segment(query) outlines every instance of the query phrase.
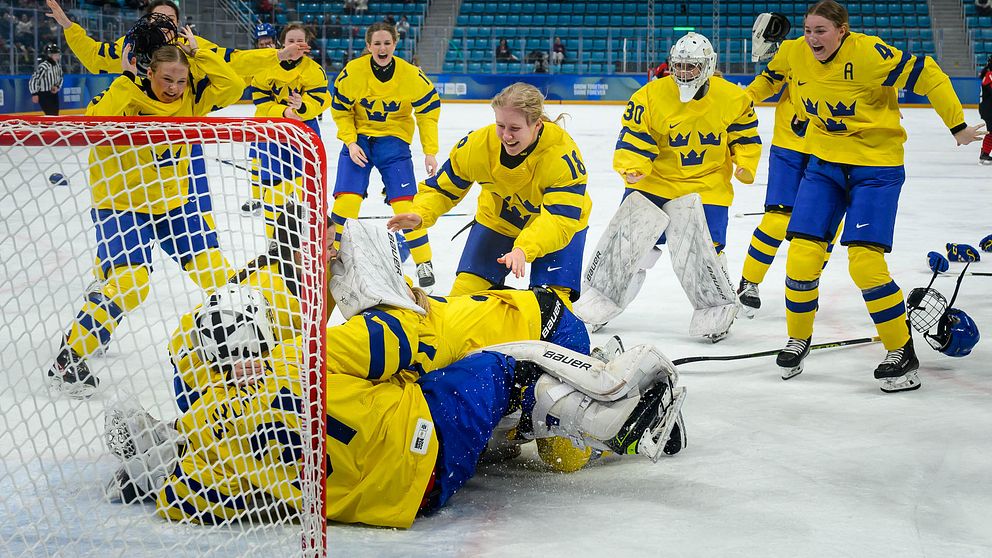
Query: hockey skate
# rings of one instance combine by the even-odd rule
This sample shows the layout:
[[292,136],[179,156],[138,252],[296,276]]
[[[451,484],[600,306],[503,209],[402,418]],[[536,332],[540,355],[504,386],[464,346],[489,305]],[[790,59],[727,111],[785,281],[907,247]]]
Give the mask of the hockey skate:
[[604,345],[595,347],[591,351],[589,355],[605,363],[607,363],[620,354],[624,352],[624,346],[620,337],[615,335],[614,334]]
[[920,388],[922,384],[918,376],[919,361],[915,353],[912,338],[903,347],[888,352],[885,358],[874,371],[874,377],[880,381],[880,389],[884,392],[889,393],[914,390]]
[[741,304],[741,310],[744,316],[749,319],[753,319],[756,315],[761,305],[757,283],[753,283],[742,278],[737,291],[738,297]]
[[669,445],[676,426],[681,418],[681,410],[685,397],[685,388],[679,387],[673,390],[667,381],[659,381],[645,392],[637,406],[616,436],[604,442],[608,447],[619,455],[632,454],[640,454],[648,456],[655,463],[663,453],[671,455],[681,450],[681,442],[684,431],[683,425],[679,425],[679,441]]
[[263,206],[262,202],[259,200],[248,200],[241,206],[241,210],[243,214],[250,215],[257,215],[261,213]]
[[435,277],[431,260],[417,264],[416,271],[418,282],[418,286],[422,289],[428,290],[434,286],[435,282]]
[[60,351],[52,367],[48,370],[46,378],[50,391],[55,394],[61,393],[75,399],[87,399],[91,397],[99,385],[99,379],[91,374],[86,362],[69,347],[65,338],[63,339]]
[[981,153],[980,156],[979,161],[981,165],[992,165],[992,155],[985,153]]
[[776,359],[776,363],[781,369],[781,376],[783,380],[787,380],[799,374],[803,371],[803,361],[810,351],[811,337],[804,340],[790,337],[785,347],[779,353]]

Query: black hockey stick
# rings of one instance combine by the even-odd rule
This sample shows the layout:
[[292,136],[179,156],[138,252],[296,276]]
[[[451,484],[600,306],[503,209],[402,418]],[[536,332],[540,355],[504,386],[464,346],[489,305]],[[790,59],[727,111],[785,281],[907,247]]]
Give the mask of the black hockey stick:
[[[386,215],[382,216],[361,216],[357,219],[364,220],[372,220],[391,219],[394,215]],[[447,213],[440,216],[441,217],[462,217],[470,215],[466,213]]]
[[223,164],[226,164],[246,172],[251,172],[251,169],[239,164],[232,161],[218,158],[215,158],[215,160]]
[[[992,272],[966,272],[961,275],[976,276],[992,276]],[[938,276],[945,277],[956,277],[952,274],[942,274]]]
[[[672,361],[676,366],[691,363],[705,361],[725,361],[746,359],[777,355],[782,350],[780,349],[734,355],[714,356],[701,356],[687,357],[676,359]],[[880,341],[880,336],[851,339],[810,345],[810,350],[825,349],[862,344],[872,343]]]
[[762,212],[750,212],[738,213],[734,214],[734,217],[737,218],[752,216],[759,216],[764,215],[765,211],[760,211]]

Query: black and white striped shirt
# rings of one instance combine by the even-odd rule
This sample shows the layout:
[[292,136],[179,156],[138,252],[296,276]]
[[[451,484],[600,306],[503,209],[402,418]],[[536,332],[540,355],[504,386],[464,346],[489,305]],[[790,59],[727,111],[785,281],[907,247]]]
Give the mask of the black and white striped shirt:
[[40,92],[49,92],[53,87],[61,89],[63,81],[63,72],[60,64],[56,63],[50,58],[46,57],[39,58],[39,63],[32,76],[29,82],[29,89],[31,94],[34,95]]

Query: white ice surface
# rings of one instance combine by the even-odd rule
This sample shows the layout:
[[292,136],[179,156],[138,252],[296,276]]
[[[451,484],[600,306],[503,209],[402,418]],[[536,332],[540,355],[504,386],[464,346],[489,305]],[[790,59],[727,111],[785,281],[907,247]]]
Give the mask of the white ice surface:
[[[403,531],[331,524],[328,536],[331,556],[532,556],[553,557],[604,556],[992,556],[992,373],[990,340],[982,340],[970,357],[955,360],[934,352],[917,336],[923,389],[891,396],[880,392],[871,372],[885,353],[879,344],[813,352],[802,375],[783,383],[772,357],[682,366],[680,379],[689,392],[684,408],[689,444],[682,453],[654,464],[636,457],[606,459],[569,476],[548,472],[529,447],[518,460],[486,467],[438,513]],[[33,548],[30,536],[0,553],[28,550],[36,554],[162,556],[164,551],[142,543],[157,536],[180,543],[168,555],[201,555],[206,550],[186,541],[190,531],[152,518],[136,520],[142,528],[128,536],[109,535],[104,526],[133,520],[151,509],[118,510],[98,497],[114,462],[98,450],[104,395],[85,403],[49,399],[40,378],[53,357],[61,327],[73,316],[48,316],[18,344],[35,343],[36,350],[3,356],[3,374],[14,387],[0,397],[6,417],[18,402],[42,423],[18,428],[7,418],[0,434],[0,473],[17,470],[18,480],[0,480],[0,537],[33,524],[46,533],[59,524],[71,538],[79,529],[88,532],[86,544],[60,549],[58,539]],[[894,278],[905,292],[930,280],[924,254],[952,241],[974,244],[992,231],[992,167],[978,166],[978,146],[958,147],[932,109],[905,109],[907,180],[902,193],[893,252],[886,257]],[[737,321],[726,340],[716,345],[686,336],[691,310],[664,254],[633,305],[593,338],[594,345],[617,333],[628,346],[653,342],[670,358],[697,355],[734,354],[782,347],[785,337],[783,284],[786,244],[761,287],[763,307],[757,319]],[[141,329],[158,315],[175,315],[176,298],[157,293],[195,292],[175,265],[160,258],[147,304],[126,321],[108,355],[93,365],[109,389],[132,389],[158,416],[173,414],[165,343],[169,329]],[[623,188],[611,165],[622,106],[549,105],[549,114],[569,113],[566,128],[581,148],[594,205],[586,249],[591,250],[618,203]],[[838,246],[822,278],[814,343],[875,335],[862,299],[847,272],[846,249]],[[756,218],[735,215],[762,210],[773,109],[758,108],[766,148],[755,186],[737,185],[728,232],[727,250],[732,280],[737,281]],[[54,449],[44,459],[81,474],[55,478],[43,462],[17,469],[17,446],[58,426],[61,417],[72,417],[60,429],[75,433],[91,450]],[[449,241],[470,217],[445,217],[431,231],[438,294],[449,289],[466,234]],[[487,105],[447,104],[442,108],[439,161],[465,133],[493,121]],[[970,314],[981,328],[992,328],[992,277],[966,277],[956,304]],[[3,272],[0,305],[6,317],[35,310],[20,295],[33,280],[10,269]],[[57,246],[56,253],[84,264],[92,257],[92,239],[72,233],[89,221],[84,212]],[[236,212],[249,193],[242,191],[240,199],[216,201],[221,239],[250,222]],[[133,359],[161,364],[147,379],[115,376],[113,363]],[[340,146],[329,114],[322,123],[332,181]],[[376,173],[362,215],[388,215]],[[53,491],[87,511],[82,517],[65,515],[49,494]],[[84,208],[88,197],[80,174],[71,187]],[[947,276],[934,284],[949,297],[955,281]],[[424,177],[423,159],[416,141],[414,160],[418,178]],[[251,115],[251,106],[223,110],[222,115]],[[454,211],[472,213],[475,193]],[[81,293],[88,277],[70,277]],[[992,271],[985,261],[972,265],[972,271]],[[977,111],[967,110],[968,121],[977,122]],[[294,546],[295,536],[288,532],[285,545]],[[11,494],[15,482],[26,495]]]

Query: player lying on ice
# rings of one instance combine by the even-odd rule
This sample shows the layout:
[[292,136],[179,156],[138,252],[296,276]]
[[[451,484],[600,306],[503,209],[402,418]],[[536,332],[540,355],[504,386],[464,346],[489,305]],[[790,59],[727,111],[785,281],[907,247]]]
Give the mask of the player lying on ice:
[[[414,363],[409,342],[425,343],[423,323],[432,321],[440,342],[465,333],[448,323],[444,307],[427,311],[416,305],[397,268],[389,266],[396,245],[358,222],[348,223],[339,255],[333,264],[332,292],[349,321],[328,329],[328,356],[325,389],[327,417],[327,518],[337,521],[408,528],[417,514],[438,509],[474,474],[476,464],[499,420],[519,409],[518,436],[525,439],[559,436],[599,450],[646,455],[653,460],[681,449],[681,434],[673,435],[684,395],[673,365],[652,346],[638,346],[605,362],[545,341],[517,341],[462,355],[439,344],[432,360]],[[220,340],[220,328],[197,329],[195,350],[206,365],[219,371],[211,384],[197,386],[199,395],[176,421],[163,424],[138,408],[118,406],[107,411],[110,450],[124,461],[107,488],[111,499],[126,502],[156,500],[159,514],[174,520],[217,524],[277,510],[292,514],[304,505],[298,479],[303,447],[299,373],[302,337],[275,342],[265,297],[256,289],[241,285],[195,311],[195,323],[239,323]],[[359,326],[400,350],[383,358],[335,356],[335,345],[342,337],[367,354],[375,343],[354,344]],[[402,322],[402,311],[422,317],[419,321]],[[512,296],[534,296],[529,290]],[[358,314],[363,299],[368,309]]]

